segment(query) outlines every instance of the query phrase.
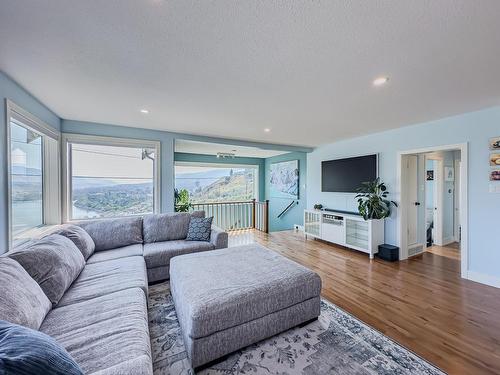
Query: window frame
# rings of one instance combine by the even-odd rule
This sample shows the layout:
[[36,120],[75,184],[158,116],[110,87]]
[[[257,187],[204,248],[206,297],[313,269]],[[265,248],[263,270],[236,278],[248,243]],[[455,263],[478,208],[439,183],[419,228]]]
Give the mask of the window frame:
[[175,178],[176,180],[175,167],[178,166],[198,167],[217,168],[225,168],[229,169],[234,168],[243,168],[254,169],[254,198],[259,202],[260,188],[260,167],[258,164],[224,163],[219,163],[187,161],[175,161],[174,164],[174,187],[175,185]]
[[[158,214],[161,208],[161,145],[159,141],[124,138],[67,133],[63,133],[61,145],[62,149],[62,192],[63,202],[62,216],[63,222],[67,222],[91,220],[104,220],[109,218],[83,219],[73,219],[71,207],[72,195],[72,154],[71,145],[75,143],[80,144],[119,147],[144,148],[155,149],[155,159],[153,163],[153,213]],[[126,216],[116,216],[116,218],[136,216],[141,215],[128,215]]]
[[[60,137],[61,133],[43,121],[9,99],[5,99],[6,117],[6,141],[7,163],[7,191],[8,247],[11,248],[15,241],[21,241],[26,238],[30,237],[29,233],[38,228],[53,224],[59,224],[61,219],[60,204],[60,160],[59,155]],[[13,232],[12,183],[11,130],[11,124],[12,120],[20,126],[38,134],[41,136],[42,172],[42,224],[21,232],[14,239]],[[57,187],[49,189],[49,185]]]

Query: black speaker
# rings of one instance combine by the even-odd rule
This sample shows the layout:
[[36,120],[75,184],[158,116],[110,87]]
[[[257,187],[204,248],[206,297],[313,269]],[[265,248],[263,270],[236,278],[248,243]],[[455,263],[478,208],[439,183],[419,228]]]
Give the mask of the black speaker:
[[378,246],[378,253],[375,255],[381,259],[392,262],[394,261],[398,261],[399,259],[399,247],[387,244],[383,244]]

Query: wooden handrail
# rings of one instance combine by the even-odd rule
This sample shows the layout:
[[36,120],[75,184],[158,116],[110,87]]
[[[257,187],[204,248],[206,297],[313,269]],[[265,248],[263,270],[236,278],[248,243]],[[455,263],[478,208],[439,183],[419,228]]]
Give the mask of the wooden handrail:
[[203,202],[197,203],[199,202],[193,203],[191,204],[193,205],[217,205],[236,204],[250,204],[254,201],[228,201],[226,202]]

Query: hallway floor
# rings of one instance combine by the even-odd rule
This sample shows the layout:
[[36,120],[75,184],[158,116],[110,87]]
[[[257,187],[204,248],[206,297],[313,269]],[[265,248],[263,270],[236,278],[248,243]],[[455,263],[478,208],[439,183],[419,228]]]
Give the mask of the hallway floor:
[[432,245],[434,246],[427,247],[426,251],[440,256],[446,257],[451,259],[460,260],[460,249],[458,241],[453,243],[445,246]]

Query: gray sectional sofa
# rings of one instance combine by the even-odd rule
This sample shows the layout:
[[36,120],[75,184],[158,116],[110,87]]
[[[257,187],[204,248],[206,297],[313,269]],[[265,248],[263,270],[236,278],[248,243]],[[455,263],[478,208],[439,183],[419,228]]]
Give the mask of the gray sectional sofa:
[[42,239],[31,241],[0,257],[0,300],[0,319],[41,331],[55,338],[70,354],[79,365],[85,374],[107,375],[120,374],[152,374],[152,362],[148,324],[147,303],[148,283],[169,278],[170,259],[178,255],[227,247],[227,233],[213,227],[210,242],[185,241],[191,216],[204,216],[203,212],[190,213],[151,215],[143,217],[87,221],[58,227],[55,232]]

